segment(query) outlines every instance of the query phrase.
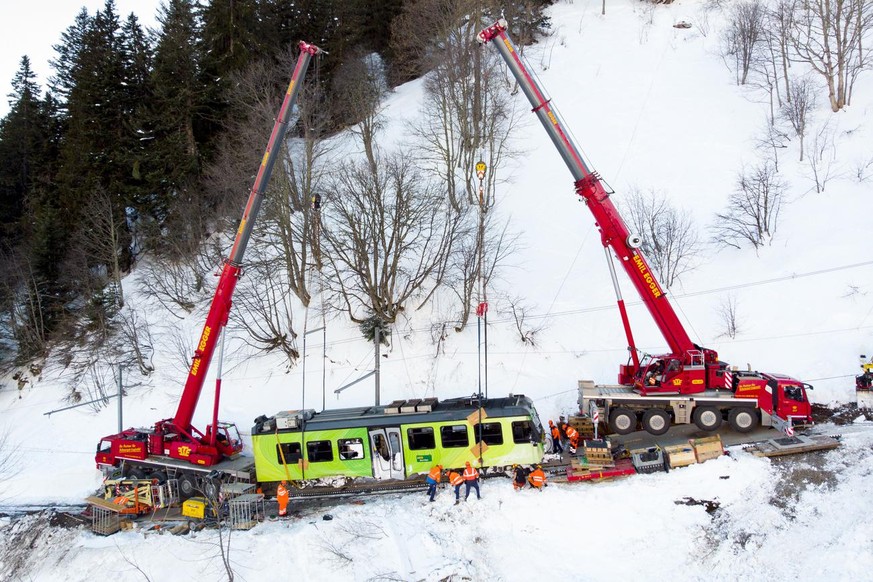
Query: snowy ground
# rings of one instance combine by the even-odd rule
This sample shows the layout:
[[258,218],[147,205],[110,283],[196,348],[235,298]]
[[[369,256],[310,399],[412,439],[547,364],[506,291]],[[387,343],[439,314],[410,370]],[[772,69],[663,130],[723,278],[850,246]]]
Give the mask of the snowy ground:
[[[515,580],[545,574],[584,579],[873,579],[870,478],[873,467],[873,425],[859,422],[846,432],[841,450],[774,463],[742,454],[673,472],[595,485],[553,485],[545,491],[514,494],[508,481],[485,482],[482,501],[454,507],[445,491],[433,505],[419,496],[386,497],[331,508],[332,522],[304,507],[302,519],[264,525],[232,537],[234,568],[245,581],[293,576],[307,580]],[[703,238],[733,187],[737,171],[760,158],[753,146],[767,110],[762,94],[736,85],[718,53],[720,14],[693,0],[653,7],[634,0],[609,2],[605,18],[594,0],[562,1],[552,8],[554,33],[525,53],[585,153],[619,195],[633,187],[662,190],[672,203],[693,212]],[[858,353],[873,353],[873,265],[869,251],[870,185],[852,178],[859,162],[873,158],[873,75],[860,78],[851,108],[833,116],[822,103],[813,122],[832,120],[838,156],[827,191],[817,195],[793,141],[779,162],[792,187],[774,243],[758,251],[705,249],[696,268],[669,295],[692,337],[732,364],[794,375],[816,386],[811,398],[822,403],[851,402]],[[593,219],[573,195],[571,177],[532,115],[517,137],[526,150],[498,195],[500,210],[524,242],[504,272],[493,295],[522,295],[542,325],[535,348],[522,344],[496,303],[489,331],[489,391],[497,397],[512,392],[532,396],[543,420],[574,410],[577,379],[612,382],[627,351]],[[98,439],[117,430],[114,405],[97,413],[87,408],[44,416],[67,403],[69,369],[53,359],[19,391],[9,377],[0,386],[0,430],[7,431],[18,454],[17,471],[0,482],[0,505],[78,504],[101,482],[92,460]],[[7,542],[31,527],[26,556],[1,554],[0,580],[114,580],[223,579],[213,531],[182,538],[134,531],[103,539],[77,530],[45,529],[33,518],[5,528]],[[324,386],[321,337],[309,338],[305,379],[300,366],[289,371],[273,356],[252,356],[235,337],[229,338],[222,393],[222,416],[246,431],[256,416],[299,407],[332,408],[372,404],[372,385],[364,382],[336,397],[332,391],[369,371],[373,352],[352,326],[329,321]],[[475,322],[464,334],[450,333],[438,358],[429,319],[449,310],[439,301],[399,323],[382,367],[382,401],[425,396],[456,397],[478,390]],[[145,302],[136,288],[137,273],[126,282],[126,298],[146,316],[155,337],[155,373],[124,399],[124,426],[144,426],[173,415],[186,371],[172,337],[178,332],[192,347],[205,319],[206,302],[191,314],[171,314]],[[417,117],[423,93],[420,80],[398,88],[386,101],[386,143],[404,144],[409,134],[404,122]],[[657,353],[664,343],[623,279],[635,336],[644,350]],[[724,336],[717,306],[732,294],[739,304],[740,334],[732,340]],[[205,392],[194,424],[205,426],[213,404]],[[676,504],[686,498],[719,502],[712,515],[701,505]],[[679,19],[694,23],[691,29],[672,28]]]
[[[811,580],[870,580],[873,569],[873,542],[868,521],[873,507],[868,491],[873,472],[873,422],[844,427],[841,449],[773,461],[755,457],[738,449],[719,459],[673,471],[596,484],[552,484],[543,491],[514,492],[508,479],[489,479],[482,484],[482,501],[471,499],[455,507],[452,491],[442,490],[432,505],[423,494],[391,495],[314,510],[301,505],[292,519],[264,523],[251,530],[231,533],[230,557],[239,580],[277,579],[286,575],[307,581],[434,580],[518,580],[563,575],[582,580]],[[224,579],[216,531],[210,529],[182,536],[140,531],[124,532],[104,538],[79,530],[46,528],[35,517],[18,523],[13,532],[33,544],[17,555],[0,548],[0,580],[166,580],[197,572],[201,580]]]

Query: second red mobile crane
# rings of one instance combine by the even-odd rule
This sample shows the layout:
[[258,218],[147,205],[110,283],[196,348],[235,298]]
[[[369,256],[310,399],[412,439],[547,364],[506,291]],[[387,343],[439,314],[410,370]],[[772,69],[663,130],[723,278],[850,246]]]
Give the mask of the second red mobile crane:
[[[576,191],[593,215],[600,232],[630,353],[629,361],[619,367],[618,390],[604,390],[585,384],[590,391],[580,400],[603,408],[613,430],[622,433],[633,432],[641,419],[644,428],[656,434],[665,433],[671,423],[694,422],[703,430],[715,430],[726,416],[736,430],[750,430],[759,416],[763,424],[774,425],[791,435],[793,422],[811,422],[811,412],[806,390],[812,386],[783,375],[731,370],[725,362],[720,361],[715,350],[696,345],[685,330],[641,251],[641,238],[629,230],[612,201],[599,175],[589,167],[571,138],[558,114],[523,61],[508,34],[506,21],[502,19],[479,33],[478,40],[483,44],[492,41],[509,68],[574,178]],[[671,353],[640,358],[633,336],[610,250],[624,269],[667,343]]]
[[160,479],[178,472],[180,490],[185,498],[202,484],[186,466],[211,468],[223,460],[233,457],[242,450],[242,443],[235,423],[218,422],[218,414],[221,384],[220,369],[216,383],[212,422],[203,433],[191,424],[211,361],[228,321],[235,287],[242,274],[242,260],[278,154],[281,149],[296,98],[312,58],[321,52],[317,46],[300,41],[299,56],[243,214],[229,255],[224,264],[203,330],[194,353],[187,379],[174,417],[156,422],[152,428],[131,428],[103,438],[99,443],[96,458],[98,468],[114,468],[124,463],[129,473],[138,478],[154,475]]

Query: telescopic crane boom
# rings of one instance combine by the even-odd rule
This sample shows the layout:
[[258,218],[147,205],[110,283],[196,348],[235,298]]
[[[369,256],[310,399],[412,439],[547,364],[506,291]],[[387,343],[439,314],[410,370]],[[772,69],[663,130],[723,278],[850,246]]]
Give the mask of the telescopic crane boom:
[[242,262],[277,156],[282,146],[293,107],[312,57],[322,52],[318,47],[301,41],[299,45],[300,53],[289,85],[269,139],[256,179],[252,188],[229,255],[224,264],[202,333],[198,342],[175,416],[155,423],[153,431],[147,431],[148,450],[135,444],[145,433],[140,429],[129,429],[119,434],[103,438],[97,455],[97,465],[115,465],[118,459],[128,458],[143,460],[148,454],[163,455],[197,464],[210,466],[240,451],[242,446],[235,425],[216,421],[220,392],[220,380],[216,382],[216,391],[212,423],[203,434],[191,424],[214,352],[228,321],[234,291],[242,272]]
[[[614,205],[598,174],[586,163],[550,102],[522,60],[507,32],[507,22],[503,19],[479,33],[478,40],[483,44],[492,41],[530,102],[535,113],[575,179],[575,190],[593,214],[600,233],[617,298],[618,306],[628,342],[631,362],[620,367],[619,384],[635,385],[643,391],[693,393],[724,384],[723,371],[726,365],[719,361],[716,351],[695,345],[680,322],[663,289],[655,277],[640,249],[641,241],[639,236],[630,232]],[[612,260],[609,254],[610,248],[624,269],[643,301],[672,352],[641,365]],[[653,371],[657,366],[662,374],[670,367],[670,382],[659,382],[657,386],[648,385],[644,380],[644,371]]]

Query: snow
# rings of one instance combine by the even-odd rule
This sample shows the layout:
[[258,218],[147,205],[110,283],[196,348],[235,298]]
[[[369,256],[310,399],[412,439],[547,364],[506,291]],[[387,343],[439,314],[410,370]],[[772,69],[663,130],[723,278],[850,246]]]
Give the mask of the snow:
[[[455,505],[447,489],[430,505],[423,494],[386,496],[330,507],[300,505],[302,517],[232,534],[232,561],[240,580],[293,576],[306,580],[514,580],[546,574],[588,579],[872,579],[873,541],[867,521],[873,507],[868,487],[873,469],[873,425],[859,417],[850,427],[819,427],[824,432],[844,432],[842,448],[792,461],[768,461],[743,453],[674,471],[599,484],[553,484],[543,491],[513,491],[509,480],[486,480],[482,500]],[[633,188],[662,190],[670,202],[693,213],[704,239],[733,187],[737,171],[761,159],[753,147],[768,109],[764,98],[749,87],[739,87],[717,53],[721,15],[699,0],[649,7],[634,0],[611,1],[603,18],[598,1],[577,0],[552,6],[553,34],[524,53],[588,159],[620,196]],[[853,177],[858,164],[872,157],[873,74],[858,80],[853,105],[837,115],[828,112],[823,93],[814,124],[830,119],[836,132],[838,173],[818,195],[794,140],[779,160],[791,190],[773,244],[757,251],[706,247],[698,267],[668,294],[692,337],[735,365],[787,373],[814,384],[813,400],[824,403],[852,402],[858,354],[873,351],[873,270],[869,250],[870,188]],[[512,169],[512,180],[498,189],[498,210],[523,237],[494,292],[489,332],[489,394],[524,393],[533,398],[543,421],[574,410],[577,379],[612,382],[627,351],[594,221],[573,192],[571,176],[533,115],[516,136],[524,151]],[[116,403],[96,413],[87,407],[45,415],[66,405],[70,369],[53,359],[20,392],[8,377],[0,390],[0,426],[18,446],[18,471],[0,483],[3,505],[78,504],[101,482],[92,460],[99,437],[117,432]],[[332,391],[370,371],[373,353],[353,325],[328,321],[326,382],[323,387],[321,334],[308,337],[306,379],[300,366],[288,371],[277,355],[254,355],[235,337],[228,338],[222,390],[222,418],[236,421],[246,436],[253,417],[299,407],[330,408],[365,405],[373,402],[372,383],[366,380],[336,397]],[[102,538],[83,531],[55,529],[35,538],[26,570],[28,580],[116,580],[223,579],[215,531],[179,536],[133,531]],[[451,310],[445,299],[399,322],[381,369],[382,401],[425,396],[454,397],[477,392],[476,324],[460,334],[450,332],[437,359],[429,320]],[[145,426],[173,414],[186,372],[173,334],[192,347],[205,319],[209,296],[190,314],[170,314],[143,299],[134,276],[125,281],[125,298],[147,314],[155,337],[154,374],[146,379],[126,370],[130,382],[144,383],[124,398],[124,426]],[[423,85],[419,80],[398,88],[384,101],[385,143],[403,148],[421,108]],[[624,276],[620,275],[637,343],[649,353],[664,349],[663,341]],[[539,327],[536,347],[522,344],[501,304],[500,295],[523,296]],[[740,333],[734,340],[723,336],[717,305],[731,295],[739,301]],[[213,402],[206,388],[194,424],[208,424]],[[296,314],[296,327],[321,325],[314,312]],[[711,516],[702,505],[684,505],[685,497],[720,504]],[[0,581],[10,568],[0,540]],[[671,27],[679,19],[694,23],[690,30]]]

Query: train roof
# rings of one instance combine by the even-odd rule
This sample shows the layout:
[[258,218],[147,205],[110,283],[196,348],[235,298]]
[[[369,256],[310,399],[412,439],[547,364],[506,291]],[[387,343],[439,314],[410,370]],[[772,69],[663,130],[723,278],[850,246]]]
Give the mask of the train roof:
[[311,409],[278,412],[274,417],[256,419],[252,434],[279,432],[295,432],[358,427],[375,427],[458,420],[464,420],[482,407],[484,418],[497,418],[513,416],[529,416],[533,408],[531,399],[523,395],[510,395],[506,397],[488,399],[472,397],[456,398],[439,401],[435,398],[395,401],[387,405],[326,410],[318,413]]

